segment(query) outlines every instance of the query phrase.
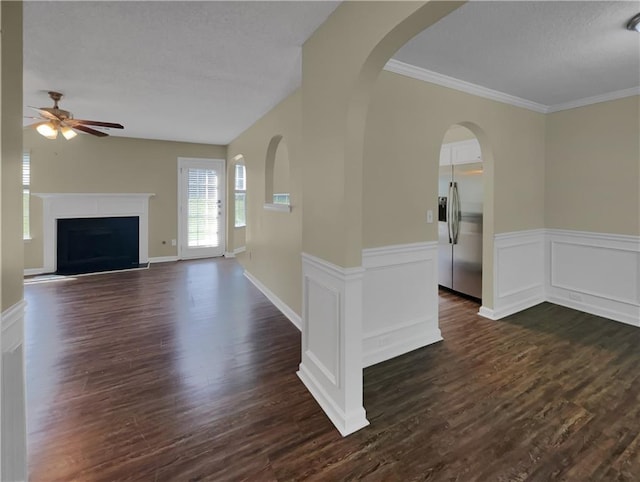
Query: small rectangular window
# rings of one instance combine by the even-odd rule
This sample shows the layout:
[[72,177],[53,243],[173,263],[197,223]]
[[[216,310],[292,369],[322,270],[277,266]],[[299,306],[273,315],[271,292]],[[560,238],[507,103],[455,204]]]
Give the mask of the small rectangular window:
[[279,193],[273,195],[273,203],[276,204],[283,204],[290,205],[290,194],[288,193]]
[[23,203],[23,239],[30,239],[30,153],[24,151],[22,161],[22,181]]
[[245,166],[241,164],[237,164],[235,167],[235,227],[246,227],[246,171]]

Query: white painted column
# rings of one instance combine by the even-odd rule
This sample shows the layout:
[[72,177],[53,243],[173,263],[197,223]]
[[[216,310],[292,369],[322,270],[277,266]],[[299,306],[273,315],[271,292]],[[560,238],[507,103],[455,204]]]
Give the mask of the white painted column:
[[368,425],[363,405],[362,358],[362,330],[363,268],[343,268],[303,252],[302,259],[303,282],[302,359],[298,375],[324,411],[342,435],[346,436]]

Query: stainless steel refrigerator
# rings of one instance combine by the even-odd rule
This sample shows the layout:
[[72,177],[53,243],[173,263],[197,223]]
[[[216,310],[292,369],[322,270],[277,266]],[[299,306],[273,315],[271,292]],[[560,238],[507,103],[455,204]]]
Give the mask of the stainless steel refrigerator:
[[483,219],[483,181],[482,177],[483,167],[482,163],[475,163],[441,166],[439,177],[439,208],[438,212],[439,244],[439,284],[458,292],[480,299],[482,295],[482,241]]

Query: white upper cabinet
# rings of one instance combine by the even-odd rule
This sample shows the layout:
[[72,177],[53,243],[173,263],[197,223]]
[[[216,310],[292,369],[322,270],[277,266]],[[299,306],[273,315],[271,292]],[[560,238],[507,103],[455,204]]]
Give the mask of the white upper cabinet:
[[477,139],[471,139],[467,140],[445,144],[442,146],[440,154],[440,165],[456,165],[480,162],[482,161],[480,145]]
[[439,161],[440,166],[449,165],[451,165],[451,148],[449,144],[446,144],[442,146],[440,153],[440,163]]

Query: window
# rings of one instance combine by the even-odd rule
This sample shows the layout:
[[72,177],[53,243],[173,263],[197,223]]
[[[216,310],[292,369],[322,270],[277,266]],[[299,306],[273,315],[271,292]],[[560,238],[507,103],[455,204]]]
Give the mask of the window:
[[244,164],[236,164],[235,169],[235,227],[242,227],[246,226],[246,170]]
[[188,168],[188,247],[206,247],[219,245],[218,232],[219,217],[218,213],[219,209],[218,202],[219,195],[218,184],[218,174],[214,169],[198,168]]
[[22,161],[22,174],[23,196],[23,239],[30,239],[30,223],[29,219],[30,211],[30,153],[24,151]]
[[290,205],[290,194],[288,193],[280,193],[276,194],[273,194],[273,203],[276,204],[281,204]]

